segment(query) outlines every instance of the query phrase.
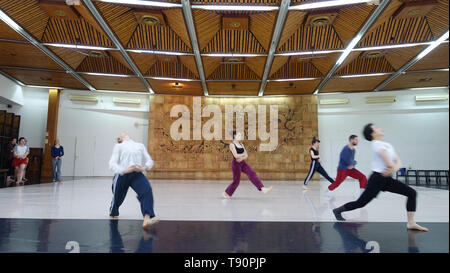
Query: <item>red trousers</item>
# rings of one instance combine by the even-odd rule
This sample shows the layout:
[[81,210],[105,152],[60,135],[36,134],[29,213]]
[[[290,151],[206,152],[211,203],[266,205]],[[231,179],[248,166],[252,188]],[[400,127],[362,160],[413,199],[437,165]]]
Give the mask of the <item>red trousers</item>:
[[336,181],[327,187],[331,191],[338,187],[346,178],[348,176],[349,176],[355,179],[359,180],[360,187],[361,189],[366,187],[367,181],[367,180],[366,176],[356,169],[354,168],[355,169],[350,169],[344,170],[338,169],[337,172],[337,176],[335,180]]

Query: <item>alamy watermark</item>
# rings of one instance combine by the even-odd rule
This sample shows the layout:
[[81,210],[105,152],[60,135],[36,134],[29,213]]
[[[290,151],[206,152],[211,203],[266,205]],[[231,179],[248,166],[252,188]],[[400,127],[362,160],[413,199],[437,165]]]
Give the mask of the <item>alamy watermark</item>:
[[[233,122],[236,113],[236,131],[241,132],[244,136],[245,124],[245,114],[247,114],[247,132],[248,140],[256,140],[257,136],[263,142],[259,146],[259,151],[274,151],[278,145],[278,105],[254,105],[249,104],[244,107],[241,105],[225,105],[225,140],[232,140],[232,132],[234,129]],[[191,112],[188,106],[180,104],[172,106],[170,113],[170,117],[179,117],[171,124],[170,133],[173,140],[191,140],[191,127],[192,129],[192,140],[223,140],[223,113],[220,106],[215,104],[208,104],[202,110],[201,97],[193,97],[192,115],[192,128],[191,125]],[[211,118],[202,125],[202,117],[211,117]],[[267,124],[267,106],[269,107],[269,127]]]

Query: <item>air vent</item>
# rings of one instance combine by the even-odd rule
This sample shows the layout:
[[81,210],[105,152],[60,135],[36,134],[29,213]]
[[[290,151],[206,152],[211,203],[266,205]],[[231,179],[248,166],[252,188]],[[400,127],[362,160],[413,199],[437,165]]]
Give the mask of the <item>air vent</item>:
[[114,97],[113,100],[114,103],[131,104],[141,104],[141,100],[140,99],[136,99],[122,98]]
[[41,80],[46,81],[50,81],[53,79],[49,77],[40,77]]
[[70,95],[69,98],[72,101],[85,101],[96,102],[98,101],[98,97],[96,96],[91,96],[75,95]]
[[243,58],[234,57],[230,57],[228,58],[224,58],[224,61],[220,63],[222,64],[244,64]]
[[79,19],[79,15],[75,9],[71,6],[65,4],[65,2],[59,2],[47,0],[43,0],[39,1],[39,7],[46,11],[49,16],[50,17],[54,18],[78,20]]
[[248,28],[249,22],[249,18],[247,17],[230,17],[224,16],[226,17],[222,17],[222,29],[235,30],[247,30]]
[[438,5],[438,1],[434,0],[428,0],[426,1],[413,1],[405,3],[396,11],[394,15],[395,19],[402,19],[414,17],[424,17],[432,10]]
[[328,25],[331,25],[335,19],[337,15],[337,13],[310,13],[307,18],[305,26],[318,27],[320,27]]
[[107,53],[103,51],[89,51],[88,54],[91,57],[99,58],[104,57],[108,57]]
[[385,97],[366,97],[366,103],[392,103],[396,101],[396,97],[394,96],[387,96]]
[[141,17],[141,23],[146,25],[153,26],[160,24],[160,20],[156,17],[151,15],[145,15]]
[[379,51],[366,51],[368,52],[364,52],[363,55],[364,58],[378,58],[383,56],[384,54],[383,52]]
[[141,24],[153,27],[154,26],[161,25],[165,25],[165,21],[164,16],[162,13],[163,12],[155,11],[137,10],[139,11],[134,11],[134,13],[138,23]]
[[330,22],[330,17],[326,16],[323,16],[315,18],[311,21],[311,26],[315,27],[319,27],[328,25]]
[[419,96],[416,96],[415,98],[416,102],[433,101],[444,101],[448,100],[448,95],[423,95]]
[[321,99],[319,102],[320,105],[334,105],[343,104],[347,104],[349,103],[349,99],[345,98],[343,99]]

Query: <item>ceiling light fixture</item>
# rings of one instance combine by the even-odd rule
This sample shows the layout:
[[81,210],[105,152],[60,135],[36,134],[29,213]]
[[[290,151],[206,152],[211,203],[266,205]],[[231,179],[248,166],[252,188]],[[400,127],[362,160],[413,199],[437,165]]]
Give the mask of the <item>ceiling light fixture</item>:
[[170,8],[177,7],[181,7],[181,4],[175,3],[162,2],[152,1],[148,1],[130,0],[100,0],[98,1],[103,2],[117,4],[136,5],[148,6],[159,7],[165,7]]
[[178,52],[162,51],[148,50],[140,49],[126,49],[126,51],[131,52],[138,53],[155,54],[166,55],[183,56],[189,55],[191,56],[195,55],[192,53]]
[[109,50],[118,50],[115,48],[111,48],[95,46],[85,45],[66,44],[50,43],[43,43],[43,45],[55,47],[72,48],[77,49],[96,50],[100,50],[104,51]]
[[297,5],[289,7],[289,10],[305,10],[322,8],[340,6],[344,5],[363,4],[361,3],[375,2],[372,0],[334,0],[330,1],[325,1],[309,3]]
[[277,10],[280,8],[277,6],[271,6],[251,5],[192,5],[191,8],[194,9],[199,9],[217,11],[272,11]]

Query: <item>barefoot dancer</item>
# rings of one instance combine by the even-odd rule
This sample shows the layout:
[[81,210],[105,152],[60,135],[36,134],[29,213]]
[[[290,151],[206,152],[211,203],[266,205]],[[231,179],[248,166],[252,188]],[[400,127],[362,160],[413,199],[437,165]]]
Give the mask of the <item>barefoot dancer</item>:
[[367,140],[372,142],[373,157],[372,164],[372,168],[373,172],[369,179],[365,189],[359,198],[355,201],[347,203],[340,207],[333,210],[333,212],[337,220],[345,221],[341,214],[342,212],[349,211],[363,207],[368,204],[371,200],[377,196],[380,191],[386,191],[407,196],[407,201],[406,205],[408,222],[407,223],[407,229],[413,229],[423,231],[428,231],[428,229],[417,224],[414,219],[416,208],[416,191],[407,185],[399,181],[392,178],[392,174],[397,172],[401,166],[401,162],[392,145],[386,142],[382,141],[384,134],[383,130],[371,124],[367,124],[364,128],[363,132],[364,136]]
[[312,141],[312,146],[310,149],[310,154],[311,160],[310,169],[307,176],[304,181],[303,190],[308,190],[307,184],[312,177],[313,175],[316,171],[318,172],[331,183],[334,183],[334,181],[327,173],[323,168],[320,163],[321,161],[318,149],[319,147],[320,140],[319,140],[314,137]]
[[268,188],[264,187],[264,186],[259,178],[252,168],[244,161],[248,156],[247,152],[244,146],[240,141],[242,140],[242,134],[233,130],[233,142],[229,146],[234,158],[232,162],[233,179],[233,183],[229,185],[223,194],[223,198],[229,199],[237,188],[240,182],[241,172],[243,172],[247,175],[249,179],[257,188],[259,190],[266,194],[272,191],[272,186]]
[[[143,228],[145,229],[156,223],[158,220],[155,216],[153,205],[153,198],[152,189],[149,182],[143,173],[143,172],[151,169],[154,163],[143,144],[139,143],[133,141],[126,132],[121,134],[120,138],[122,142],[115,145],[109,164],[110,170],[114,172],[115,176],[113,183],[113,198],[110,209],[110,217],[115,219],[119,214],[119,208],[126,196],[129,186],[139,195],[137,197],[141,205],[141,211],[144,217]],[[144,160],[144,166],[140,166]]]

